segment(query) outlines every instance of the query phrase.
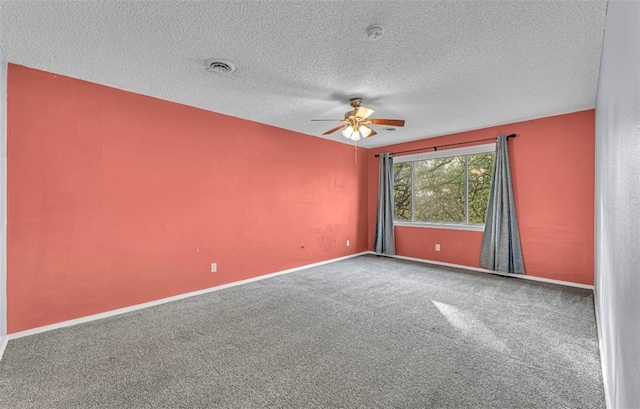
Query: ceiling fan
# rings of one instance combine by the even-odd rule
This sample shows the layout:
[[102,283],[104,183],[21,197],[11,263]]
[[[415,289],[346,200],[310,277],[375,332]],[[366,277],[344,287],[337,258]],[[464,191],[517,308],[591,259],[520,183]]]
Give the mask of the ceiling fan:
[[361,139],[376,135],[378,133],[369,126],[372,125],[386,125],[398,127],[404,127],[405,120],[395,119],[370,119],[369,116],[375,112],[372,109],[362,106],[362,98],[350,98],[350,105],[354,109],[346,113],[344,119],[315,119],[311,121],[338,121],[343,124],[323,133],[323,135],[327,135],[342,129],[343,136],[356,142]]

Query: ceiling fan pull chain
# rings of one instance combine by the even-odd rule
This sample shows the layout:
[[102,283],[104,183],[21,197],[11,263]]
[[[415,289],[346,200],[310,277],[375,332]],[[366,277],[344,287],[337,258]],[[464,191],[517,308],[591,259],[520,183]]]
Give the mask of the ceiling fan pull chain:
[[357,167],[357,157],[358,143],[357,143],[358,141],[356,140],[354,145],[355,147],[355,164]]

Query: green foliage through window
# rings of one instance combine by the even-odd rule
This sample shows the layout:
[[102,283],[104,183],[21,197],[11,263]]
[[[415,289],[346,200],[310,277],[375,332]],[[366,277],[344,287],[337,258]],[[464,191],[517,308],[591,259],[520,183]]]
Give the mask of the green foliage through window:
[[485,220],[495,154],[491,152],[398,163],[394,164],[394,186],[395,220],[402,221],[466,224],[482,224]]

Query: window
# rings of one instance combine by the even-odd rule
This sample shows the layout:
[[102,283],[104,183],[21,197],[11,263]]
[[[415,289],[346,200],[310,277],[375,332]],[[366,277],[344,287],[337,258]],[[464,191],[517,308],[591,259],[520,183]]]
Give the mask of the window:
[[416,155],[402,156],[394,159],[394,187],[395,221],[400,225],[408,223],[470,227],[480,227],[484,224],[490,189],[495,153],[495,143],[464,148],[432,152]]

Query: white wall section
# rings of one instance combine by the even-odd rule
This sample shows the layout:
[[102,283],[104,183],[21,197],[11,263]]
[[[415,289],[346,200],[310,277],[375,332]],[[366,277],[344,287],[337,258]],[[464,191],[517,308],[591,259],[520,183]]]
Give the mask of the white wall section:
[[609,406],[613,408],[640,408],[640,290],[640,247],[638,243],[640,230],[640,2],[632,0],[610,0],[607,12],[601,66],[596,105],[596,272],[595,289],[605,384]]

